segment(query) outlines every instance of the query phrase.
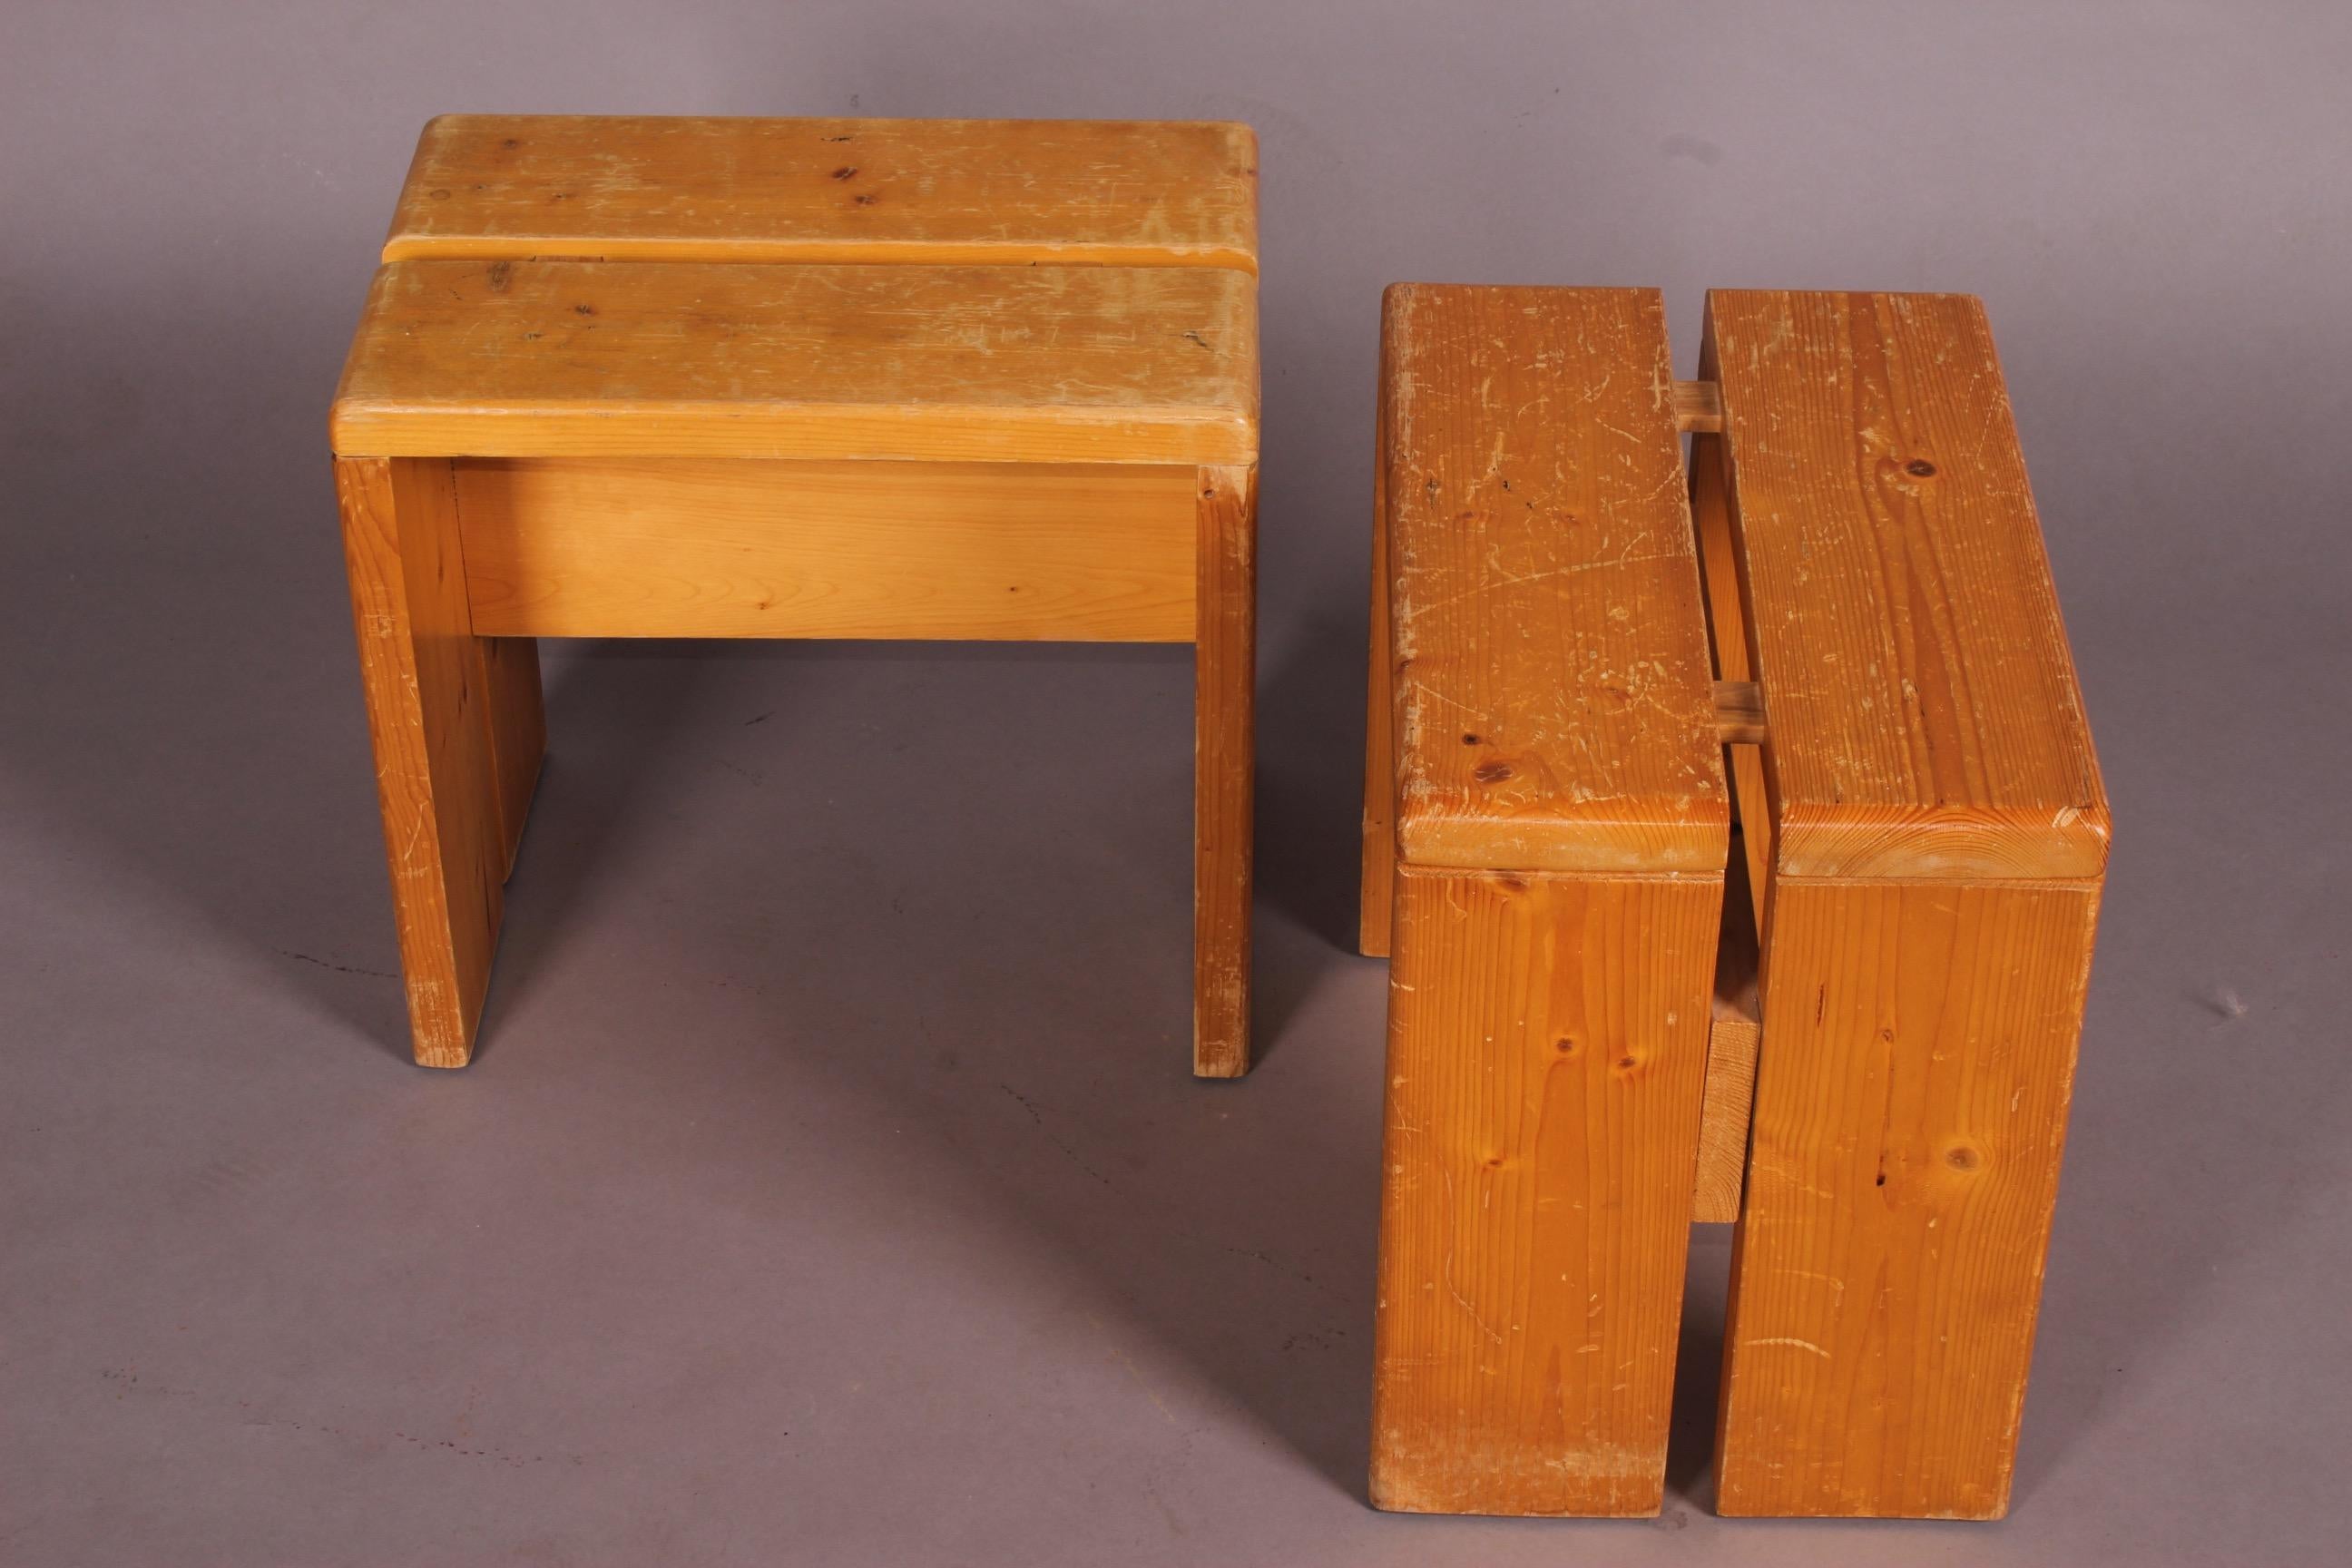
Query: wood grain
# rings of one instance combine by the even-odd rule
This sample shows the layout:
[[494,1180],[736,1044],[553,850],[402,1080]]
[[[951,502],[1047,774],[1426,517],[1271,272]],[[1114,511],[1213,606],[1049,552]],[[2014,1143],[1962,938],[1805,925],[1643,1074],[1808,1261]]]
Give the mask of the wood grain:
[[490,725],[493,686],[482,642],[468,633],[453,481],[446,461],[363,459],[338,460],[335,474],[415,1056],[419,1065],[451,1068],[466,1065],[480,1015],[500,920],[508,855]]
[[1685,870],[1720,876],[1729,815],[1716,730],[1699,576],[1688,511],[1662,302],[1655,290],[1407,286],[1390,289],[1384,317],[1390,424],[1385,466],[1400,854],[1411,865],[1559,870]]
[[1725,418],[1722,444],[1754,671],[1771,713],[1776,861],[1785,873],[1821,876],[2094,878],[2105,863],[2109,816],[2002,378],[1980,302],[1964,295],[1713,292],[1700,374],[1719,382]]
[[1255,278],[1218,268],[759,266],[426,260],[392,263],[377,274],[331,419],[334,449],[342,455],[511,457],[653,456],[1248,465],[1255,460],[1258,393]]
[[1719,1011],[1710,1026],[1706,1084],[1690,1219],[1696,1224],[1730,1224],[1738,1221],[1748,1159],[1756,1066],[1760,1046],[1760,1026],[1755,1019],[1724,1016]]
[[1256,471],[1254,468],[1203,468],[1197,476],[1197,630],[1195,641],[1195,995],[1194,1071],[1201,1077],[1236,1078],[1249,1070],[1255,773],[1255,673],[1256,564]]
[[1773,894],[1762,1000],[1765,1026],[1745,1212],[1735,1247],[1717,1475],[1718,1508],[1728,1515],[1995,1518],[2006,1510],[2060,1163],[2098,897],[2095,886],[1783,879]]
[[1660,1509],[1721,889],[1713,879],[1429,871],[1408,866],[1400,869],[1392,962],[1375,1356],[1371,1500],[1378,1508],[1419,1511],[1644,1516]]
[[1256,269],[1256,146],[1247,125],[1209,122],[446,115],[425,126],[383,250],[383,258],[567,257],[665,261],[1202,266]]
[[1191,642],[1195,637],[1196,470],[1179,467],[793,461],[656,458],[633,458],[467,459],[457,470],[474,629],[494,636],[984,638]]

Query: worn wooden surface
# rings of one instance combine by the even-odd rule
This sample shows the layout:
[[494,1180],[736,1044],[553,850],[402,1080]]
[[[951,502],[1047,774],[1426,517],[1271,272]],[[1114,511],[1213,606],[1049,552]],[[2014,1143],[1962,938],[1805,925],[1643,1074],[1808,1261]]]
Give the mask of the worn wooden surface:
[[1730,1015],[1718,1008],[1710,1027],[1705,1094],[1690,1216],[1694,1223],[1727,1224],[1737,1222],[1745,1179],[1755,1076],[1761,1030],[1756,1019]]
[[1255,468],[1203,468],[1197,476],[1194,837],[1195,889],[1194,951],[1195,984],[1194,1071],[1203,1077],[1239,1077],[1249,1069],[1250,1055],[1255,773],[1255,673],[1256,561],[1256,472]]
[[[1389,1068],[1374,1400],[1372,1500],[1384,1509],[1638,1516],[1658,1510],[1707,1048],[1728,813],[1661,305],[1652,290],[1397,287],[1385,309],[1382,482],[1396,826]],[[1368,847],[1367,881],[1387,870]]]
[[563,257],[646,260],[1203,266],[1255,270],[1255,136],[1246,125],[1208,122],[467,115],[441,116],[425,126],[383,250],[383,258]]
[[463,460],[457,470],[474,629],[496,636],[910,637],[1192,642],[1195,635],[1196,529],[1194,468],[1135,465],[843,463],[657,458]]
[[1719,1508],[1735,1514],[1995,1518],[2007,1508],[2109,831],[2106,809],[1997,362],[1977,302],[1956,296],[1716,294],[1701,372],[1721,381],[1725,431],[1694,443],[1719,628],[1737,618],[1767,710],[1759,800],[1741,778],[1742,826],[1770,835],[1762,894],[1762,1037],[1729,1305],[1717,1480]]
[[1822,876],[2091,877],[2105,866],[2108,815],[2005,388],[1980,303],[1968,296],[1714,292],[1701,376],[1718,381],[1754,669],[1772,715],[1776,861],[1788,873]]
[[486,660],[486,645],[468,632],[453,483],[446,461],[366,458],[338,460],[335,474],[415,1057],[422,1066],[462,1067],[471,1055],[500,921],[510,834],[501,817],[502,798],[512,802],[517,837],[525,790],[501,792],[491,731],[493,704],[510,716],[533,712],[511,668],[494,680]]
[[1696,560],[1686,502],[1663,307],[1655,290],[1395,286],[1384,311],[1389,409],[1385,483],[1400,854],[1411,865],[1558,870],[1687,870],[1720,876],[1727,819]]
[[651,455],[871,459],[1251,464],[1257,455],[1255,282],[1248,274],[1216,268],[865,267],[428,260],[394,263],[377,274],[334,405],[331,441],[342,455],[522,457]]
[[1370,1499],[1378,1508],[1420,1511],[1643,1517],[1660,1510],[1709,1019],[1708,995],[1722,888],[1716,879],[1427,870],[1406,865],[1399,872],[1391,972],[1375,1347]]

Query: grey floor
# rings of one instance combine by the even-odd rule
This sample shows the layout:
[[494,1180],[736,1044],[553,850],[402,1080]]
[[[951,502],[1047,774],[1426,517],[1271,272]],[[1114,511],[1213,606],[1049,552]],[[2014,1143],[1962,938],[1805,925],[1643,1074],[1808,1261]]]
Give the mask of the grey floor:
[[[698,5],[70,5],[16,0],[0,13],[0,1564],[1887,1563],[2303,1564],[2340,1560],[2352,1440],[2352,1057],[2345,1008],[2349,543],[2352,21],[2334,6]],[[2119,826],[2012,1518],[2000,1526],[1742,1523],[1711,1515],[1705,1455],[1727,1238],[1698,1235],[1668,1512],[1635,1525],[1387,1518],[1363,1503],[1382,969],[1349,952],[1378,290],[1401,279],[1659,284],[1687,368],[1707,284],[1962,289],[1985,295],[2003,349]],[[1264,139],[1265,427],[1258,1073],[1208,1086],[1185,1074],[1189,664],[1180,650],[590,645],[550,656],[551,756],[519,876],[480,1061],[456,1076],[405,1066],[394,950],[323,444],[324,404],[417,124],[456,109],[1246,117]]]

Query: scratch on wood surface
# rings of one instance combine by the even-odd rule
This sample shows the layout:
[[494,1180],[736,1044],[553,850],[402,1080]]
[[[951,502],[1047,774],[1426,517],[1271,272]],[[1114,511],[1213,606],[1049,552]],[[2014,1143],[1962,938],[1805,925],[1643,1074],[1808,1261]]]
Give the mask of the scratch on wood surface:
[[1742,1342],[1744,1345],[1751,1347],[1774,1346],[1788,1346],[1801,1349],[1825,1360],[1830,1359],[1829,1352],[1819,1345],[1809,1341],[1790,1336],[1772,1336],[1754,1339]]

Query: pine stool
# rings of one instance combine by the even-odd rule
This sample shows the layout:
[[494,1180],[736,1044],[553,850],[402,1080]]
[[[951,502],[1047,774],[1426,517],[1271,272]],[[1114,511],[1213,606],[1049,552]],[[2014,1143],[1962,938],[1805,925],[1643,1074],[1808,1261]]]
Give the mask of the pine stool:
[[1246,1070],[1257,389],[1255,141],[1244,125],[453,116],[425,128],[335,401],[331,432],[417,1061],[457,1068],[470,1057],[513,861],[544,743],[535,638],[545,637],[971,638],[1192,642],[1196,647],[1194,1070],[1228,1077]]
[[2006,1510],[2108,839],[2108,813],[2002,381],[1979,303],[1960,296],[1721,292],[1711,295],[1698,383],[1676,384],[1655,291],[1400,286],[1386,300],[1362,948],[1392,955],[1371,1492],[1384,1509],[1516,1514],[1643,1515],[1658,1510],[1690,1220],[1736,1219],[1717,1460],[1717,1504],[1726,1514],[1992,1518]]

